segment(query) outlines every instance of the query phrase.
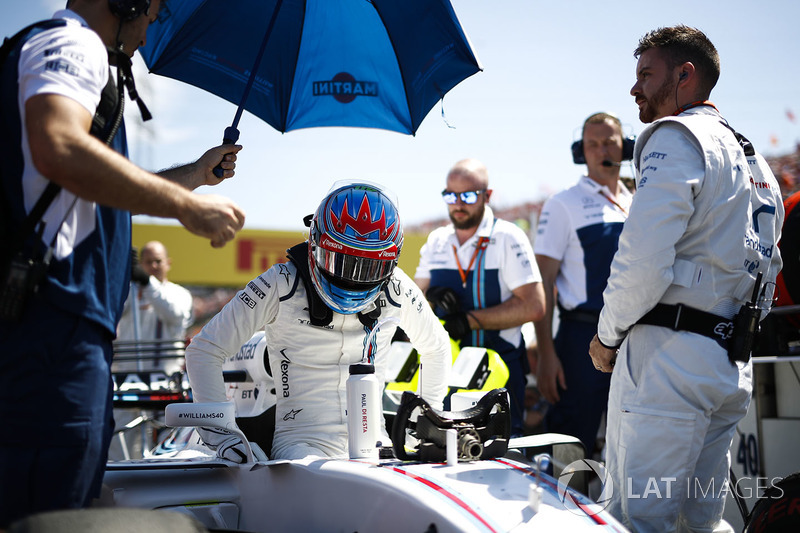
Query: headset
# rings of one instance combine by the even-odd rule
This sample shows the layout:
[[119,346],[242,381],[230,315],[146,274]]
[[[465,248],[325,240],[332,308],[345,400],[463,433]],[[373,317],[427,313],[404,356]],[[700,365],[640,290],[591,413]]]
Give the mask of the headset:
[[[631,160],[633,159],[635,140],[635,136],[623,137],[622,150],[622,161]],[[586,162],[583,147],[583,140],[581,139],[572,143],[571,150],[574,164],[585,164]],[[595,113],[589,116],[584,123],[583,130],[588,122],[590,120],[598,115],[606,115],[616,121],[622,130],[621,122],[613,113],[602,112],[600,113]]]
[[147,12],[150,8],[151,0],[108,0],[109,7],[112,14],[118,17],[123,21],[130,21]]

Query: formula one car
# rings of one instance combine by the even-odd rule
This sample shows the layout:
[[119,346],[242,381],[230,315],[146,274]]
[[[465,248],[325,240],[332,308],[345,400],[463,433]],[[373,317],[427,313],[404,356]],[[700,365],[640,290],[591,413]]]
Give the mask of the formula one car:
[[[415,355],[402,343],[396,349],[391,381],[384,399],[384,412],[390,415],[393,448],[382,448],[378,459],[312,458],[301,460],[268,460],[269,436],[240,430],[250,421],[263,420],[274,402],[275,387],[266,363],[264,335],[257,335],[222,367],[232,401],[221,403],[172,403],[166,407],[165,424],[175,428],[146,458],[108,463],[99,507],[168,510],[190,515],[208,529],[246,531],[409,531],[442,532],[548,531],[557,528],[573,531],[627,531],[603,509],[605,494],[595,503],[576,489],[585,490],[583,448],[576,438],[552,434],[509,439],[510,417],[506,392],[496,385],[508,377],[495,353],[466,351],[466,360],[454,363],[456,381],[450,403],[460,410],[436,411],[411,391]],[[197,425],[228,431],[241,437],[248,448],[248,461],[241,465],[220,459],[202,444],[193,428]]]

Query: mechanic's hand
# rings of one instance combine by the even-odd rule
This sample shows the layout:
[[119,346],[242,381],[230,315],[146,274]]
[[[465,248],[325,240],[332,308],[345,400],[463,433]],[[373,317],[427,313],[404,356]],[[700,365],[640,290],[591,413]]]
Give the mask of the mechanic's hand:
[[243,210],[230,199],[216,195],[207,195],[191,194],[191,201],[182,212],[179,221],[191,232],[210,239],[212,247],[218,248],[234,238],[237,232],[243,227],[245,216]]
[[561,363],[555,351],[543,350],[540,345],[537,364],[537,387],[544,398],[551,404],[555,404],[560,400],[559,389],[567,389],[564,371]]
[[461,312],[447,315],[443,318],[444,322],[444,328],[452,339],[456,340],[460,340],[466,337],[471,332],[471,328],[466,313]]
[[461,308],[458,297],[453,289],[443,286],[433,286],[428,289],[425,295],[435,311],[437,307],[443,311],[447,315],[458,313],[461,311]]
[[[197,162],[198,169],[203,173],[203,183],[206,185],[215,185],[220,183],[225,179],[233,177],[235,173],[237,154],[243,147],[240,145],[224,144],[210,149],[203,154]],[[223,179],[218,178],[214,175],[213,170],[219,164],[223,170]]]
[[618,353],[618,348],[609,348],[601,343],[597,335],[595,335],[590,343],[589,350],[589,354],[596,369],[605,373],[610,373],[613,371],[616,361]]
[[216,452],[217,457],[241,464],[247,461],[246,447],[239,437],[215,429],[205,428],[198,428],[198,431],[205,445]]
[[142,287],[149,285],[150,281],[150,276],[141,265],[138,258],[138,251],[135,247],[131,249],[131,281],[135,282]]

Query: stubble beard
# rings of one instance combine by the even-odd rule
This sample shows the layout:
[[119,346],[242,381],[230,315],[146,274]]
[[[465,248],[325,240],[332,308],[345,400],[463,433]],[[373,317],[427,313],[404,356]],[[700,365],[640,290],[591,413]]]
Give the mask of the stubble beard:
[[454,213],[451,212],[449,215],[450,219],[453,224],[454,228],[461,230],[471,229],[478,227],[483,218],[484,209],[480,209],[480,210],[468,216],[466,219],[458,220],[454,217]]
[[657,117],[657,108],[662,107],[662,104],[666,103],[667,99],[671,97],[675,90],[675,83],[670,82],[670,80],[665,80],[664,82],[655,94],[649,98],[645,98],[645,106],[640,109],[639,118],[642,123],[650,123],[661,117]]

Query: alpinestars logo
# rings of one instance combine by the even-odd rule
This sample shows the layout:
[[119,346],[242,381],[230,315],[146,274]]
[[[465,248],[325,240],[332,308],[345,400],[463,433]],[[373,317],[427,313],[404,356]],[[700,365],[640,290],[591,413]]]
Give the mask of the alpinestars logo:
[[[604,464],[588,459],[582,459],[573,462],[566,466],[559,477],[557,489],[558,495],[565,508],[574,514],[582,516],[588,515],[593,516],[608,506],[614,493],[614,485]],[[587,476],[593,473],[600,479],[602,488],[595,504],[579,493],[568,488],[572,477],[578,472],[585,472]]]
[[340,72],[334,76],[332,80],[326,81],[318,81],[312,82],[313,96],[332,96],[337,102],[345,104],[352,102],[358,96],[363,96],[378,97],[378,83],[373,81],[358,81],[350,73],[344,72]]
[[290,280],[290,273],[287,266],[283,263],[282,263],[278,265],[279,270],[278,273],[279,275],[283,275],[288,285]]
[[284,415],[283,418],[284,421],[293,420],[295,419],[297,414],[298,414],[303,410],[301,409],[297,410],[292,410]]

